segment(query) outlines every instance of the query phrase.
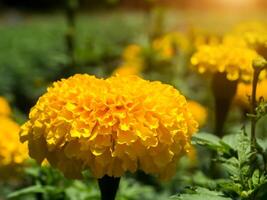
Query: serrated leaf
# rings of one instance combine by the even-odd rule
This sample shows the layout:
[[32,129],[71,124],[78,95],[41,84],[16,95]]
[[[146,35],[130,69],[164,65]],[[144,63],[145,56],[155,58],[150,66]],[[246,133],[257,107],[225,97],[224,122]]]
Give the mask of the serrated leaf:
[[253,187],[257,187],[259,185],[260,181],[260,173],[258,169],[256,169],[253,173],[252,177],[252,181]]
[[238,175],[240,170],[239,168],[239,164],[238,160],[234,157],[231,157],[233,158],[223,160],[223,164],[222,164],[226,169],[226,170],[229,174],[233,176],[234,175]]
[[240,161],[240,166],[244,165],[244,164],[248,163],[251,157],[254,153],[255,152],[251,152],[250,143],[250,139],[247,135],[243,134],[240,134],[239,137],[237,149],[238,157],[239,163]]

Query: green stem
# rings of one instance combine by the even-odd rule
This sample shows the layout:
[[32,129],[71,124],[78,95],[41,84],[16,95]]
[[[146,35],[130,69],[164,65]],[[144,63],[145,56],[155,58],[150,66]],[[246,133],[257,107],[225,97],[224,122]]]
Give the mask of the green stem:
[[69,57],[70,61],[69,66],[72,68],[76,66],[75,52],[75,48],[76,44],[75,45],[76,24],[76,20],[77,10],[79,5],[79,1],[77,0],[66,0],[66,16],[67,24],[68,28],[66,34],[66,41],[67,53]]
[[116,194],[119,186],[120,178],[112,177],[106,175],[106,176],[102,177],[104,178],[98,179],[98,182],[101,194],[101,200],[115,200]]
[[252,88],[251,103],[251,110],[253,117],[251,119],[251,148],[254,149],[256,148],[256,124],[257,120],[255,116],[256,115],[256,111],[257,103],[256,96],[257,86],[259,75],[261,71],[262,70],[256,69],[255,68],[254,72],[252,84]]

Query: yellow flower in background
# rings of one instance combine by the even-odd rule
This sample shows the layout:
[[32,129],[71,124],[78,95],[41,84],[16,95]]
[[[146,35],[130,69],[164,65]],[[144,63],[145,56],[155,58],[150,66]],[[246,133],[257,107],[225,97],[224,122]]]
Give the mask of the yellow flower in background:
[[[241,107],[246,109],[250,109],[250,105],[249,98],[251,95],[252,91],[252,87],[251,83],[239,83],[238,85],[236,94],[234,99],[234,103],[237,105],[241,106]],[[258,101],[262,96],[265,100],[267,100],[267,79],[260,81],[257,86],[257,90],[256,97]]]
[[139,75],[142,71],[141,67],[137,65],[136,67],[136,65],[132,65],[128,64],[127,66],[126,64],[121,66],[120,66],[116,69],[114,70],[112,74],[115,75],[120,75],[124,76],[133,75]]
[[22,164],[28,157],[27,145],[25,144],[21,144],[19,140],[19,132],[20,128],[19,125],[10,119],[6,117],[0,117],[0,168],[5,167],[13,166]]
[[11,114],[11,110],[9,105],[6,99],[0,96],[0,116],[9,116]]
[[236,26],[232,32],[232,34],[243,39],[248,45],[249,46],[254,49],[262,56],[266,59],[267,59],[267,23],[257,21],[255,22],[250,22],[242,23]]
[[154,40],[152,43],[152,48],[164,59],[170,59],[174,57],[177,53],[177,51],[187,51],[189,47],[189,42],[185,35],[181,34],[183,33],[175,32],[171,32],[159,38]]
[[142,56],[142,47],[134,44],[133,44],[126,47],[122,55],[122,64],[116,68],[112,74],[115,75],[136,75],[140,74],[144,67],[144,59]]
[[201,35],[196,35],[194,39],[194,47],[197,48],[200,46],[205,45],[216,45],[220,44],[221,40],[220,42],[221,38],[215,35],[205,35],[199,34]]
[[[193,116],[194,119],[198,122],[199,126],[200,127],[204,126],[207,123],[208,113],[207,109],[204,106],[197,102],[192,100],[187,100],[188,104],[188,107]],[[196,166],[197,162],[197,152],[196,147],[192,145],[188,152],[187,151],[187,156],[189,159],[191,166]]]
[[[17,124],[12,120],[9,117],[11,113],[11,109],[8,103],[5,98],[1,97],[0,98],[0,170],[1,170],[0,174],[3,173],[3,168],[7,169],[4,171],[7,172],[11,170],[11,168],[21,164],[27,159],[27,146],[25,143],[24,145],[20,143],[19,138],[19,132],[20,128],[18,124]],[[4,174],[1,174],[0,177],[3,177]]]
[[114,76],[105,80],[98,79],[93,76],[78,74],[72,77],[54,83],[31,110],[28,121],[23,125],[20,135],[22,141],[28,141],[30,155],[40,163],[46,158],[53,167],[59,168],[67,177],[79,178],[83,170],[89,169],[94,177],[100,178],[106,175],[118,177],[123,175],[127,171],[134,172],[139,169],[147,173],[156,174],[161,178],[166,179],[172,176],[175,172],[177,160],[191,148],[190,140],[192,135],[197,129],[197,124],[189,110],[185,97],[171,86],[157,82],[150,82],[135,76]]
[[187,100],[189,109],[192,114],[194,119],[198,122],[199,126],[200,127],[205,125],[207,121],[208,113],[206,108],[199,103],[195,101],[189,100]]
[[124,51],[122,57],[125,60],[130,61],[139,60],[140,55],[142,50],[142,47],[138,45],[134,44],[130,44],[132,45],[127,46]]
[[[245,42],[241,39],[230,36],[226,36],[221,44],[217,45],[205,45],[199,46],[197,50],[191,58],[191,62],[194,67],[200,73],[226,73],[227,78],[230,80],[238,80],[251,81],[253,73],[253,69],[252,64],[255,59],[259,58],[259,55],[253,50],[247,47]],[[262,77],[266,75],[265,73],[262,73]]]

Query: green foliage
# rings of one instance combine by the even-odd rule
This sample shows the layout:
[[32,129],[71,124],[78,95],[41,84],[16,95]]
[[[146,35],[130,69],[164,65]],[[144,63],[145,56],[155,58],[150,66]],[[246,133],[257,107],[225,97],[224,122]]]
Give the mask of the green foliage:
[[[31,180],[29,186],[15,191],[8,194],[8,199],[23,199],[21,200],[32,198],[40,198],[44,200],[51,200],[49,199],[58,200],[66,199],[71,200],[100,200],[100,195],[98,187],[96,180],[91,178],[90,174],[86,172],[84,175],[84,180],[69,180],[65,178],[59,171],[52,168],[48,166],[41,167],[35,163],[30,163],[32,166],[25,169],[25,173],[27,174],[27,178]],[[135,179],[131,178],[122,178],[117,196],[117,200],[135,200],[139,199],[148,200],[159,200],[166,199],[170,195],[167,193],[157,193],[152,186],[145,185],[138,183]]]
[[[264,169],[265,163],[264,159],[260,159],[262,155],[262,153],[266,154],[266,148],[262,149],[261,147],[262,152],[255,152],[251,147],[250,142],[251,144],[250,138],[243,129],[241,133],[230,135],[228,135],[221,139],[213,135],[205,133],[201,133],[197,135],[194,139],[195,143],[204,146],[213,151],[216,151],[217,155],[217,161],[221,163],[226,172],[228,173],[229,177],[226,177],[224,182],[219,183],[217,187],[222,191],[230,196],[238,196],[242,199],[246,199],[261,198],[266,195],[264,191],[267,183],[266,169]],[[261,142],[262,144],[265,142]]]
[[[0,90],[0,94],[5,96],[24,112],[28,112],[29,108],[34,104],[39,96],[43,94],[51,82],[75,73],[89,73],[104,76],[111,72],[118,64],[118,60],[125,45],[129,44],[136,36],[138,28],[142,25],[142,21],[138,15],[127,17],[127,20],[122,20],[120,14],[114,13],[111,17],[110,15],[103,20],[97,15],[91,15],[90,17],[82,16],[78,16],[76,46],[77,46],[75,54],[79,65],[74,69],[69,69],[67,65],[69,62],[66,52],[65,42],[66,26],[63,18],[55,16],[48,18],[34,17],[29,24],[27,21],[18,21],[17,24],[4,24],[0,29]],[[121,29],[113,28],[120,24]]]
[[188,193],[180,195],[171,197],[170,199],[173,200],[231,200],[231,198],[229,198],[225,197],[223,193],[215,191],[212,191],[205,188],[197,187],[199,188],[195,188],[189,189],[186,191]]

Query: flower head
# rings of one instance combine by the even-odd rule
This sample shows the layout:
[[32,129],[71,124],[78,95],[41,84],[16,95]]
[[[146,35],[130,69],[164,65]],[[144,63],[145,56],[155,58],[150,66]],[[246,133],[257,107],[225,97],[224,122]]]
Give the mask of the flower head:
[[5,98],[1,97],[0,98],[0,116],[9,116],[11,114],[11,110],[9,105]]
[[[192,65],[197,69],[199,73],[206,73],[204,72],[213,73],[226,73],[228,80],[242,80],[247,81],[251,80],[253,73],[253,60],[259,58],[259,55],[253,50],[247,47],[245,42],[241,39],[228,36],[224,38],[222,43],[218,45],[205,45],[199,46],[197,52],[192,56],[191,61]],[[264,73],[261,74],[264,75]]]
[[28,153],[26,144],[21,144],[19,140],[19,132],[20,128],[19,125],[10,119],[6,117],[0,117],[0,168],[14,166],[22,164],[27,158]]
[[113,75],[129,76],[130,75],[139,75],[141,72],[142,71],[140,66],[137,65],[125,64],[120,66],[114,70]]
[[258,21],[256,22],[252,22],[242,23],[235,27],[232,34],[243,39],[248,45],[250,47],[257,51],[258,53],[266,59],[267,59],[267,24]]
[[178,32],[172,32],[154,40],[152,44],[152,46],[154,50],[162,59],[168,59],[166,60],[173,58],[178,50],[185,51],[189,48],[189,43],[186,37],[182,34]]
[[127,171],[134,172],[139,169],[147,173],[157,174],[162,178],[168,178],[175,172],[176,162],[190,147],[190,138],[197,128],[197,124],[189,111],[185,97],[172,87],[158,82],[149,82],[135,76],[115,76],[105,80],[96,78],[92,76],[79,74],[72,77],[54,83],[31,110],[30,115],[30,120],[23,125],[21,133],[21,140],[29,143],[30,155],[40,163],[46,158],[52,166],[59,168],[66,176],[78,178],[82,170],[89,169],[95,177],[100,178],[106,175],[118,177],[123,175]]
[[[250,83],[239,83],[237,89],[237,90],[234,101],[235,104],[243,108],[248,109],[250,108],[250,104],[249,97],[251,96],[252,92],[252,84]],[[257,90],[256,97],[258,101],[262,96],[266,101],[267,97],[267,79],[260,81],[257,86]]]
[[138,45],[133,44],[126,47],[122,55],[122,64],[115,69],[113,73],[113,75],[121,75],[125,76],[130,75],[137,75],[143,70],[144,66],[144,59],[142,55],[142,47]]
[[207,120],[208,113],[206,108],[197,102],[195,101],[190,101],[192,100],[188,101],[188,105],[189,109],[192,114],[194,118],[198,123],[200,127],[204,125],[205,125],[205,124]]

